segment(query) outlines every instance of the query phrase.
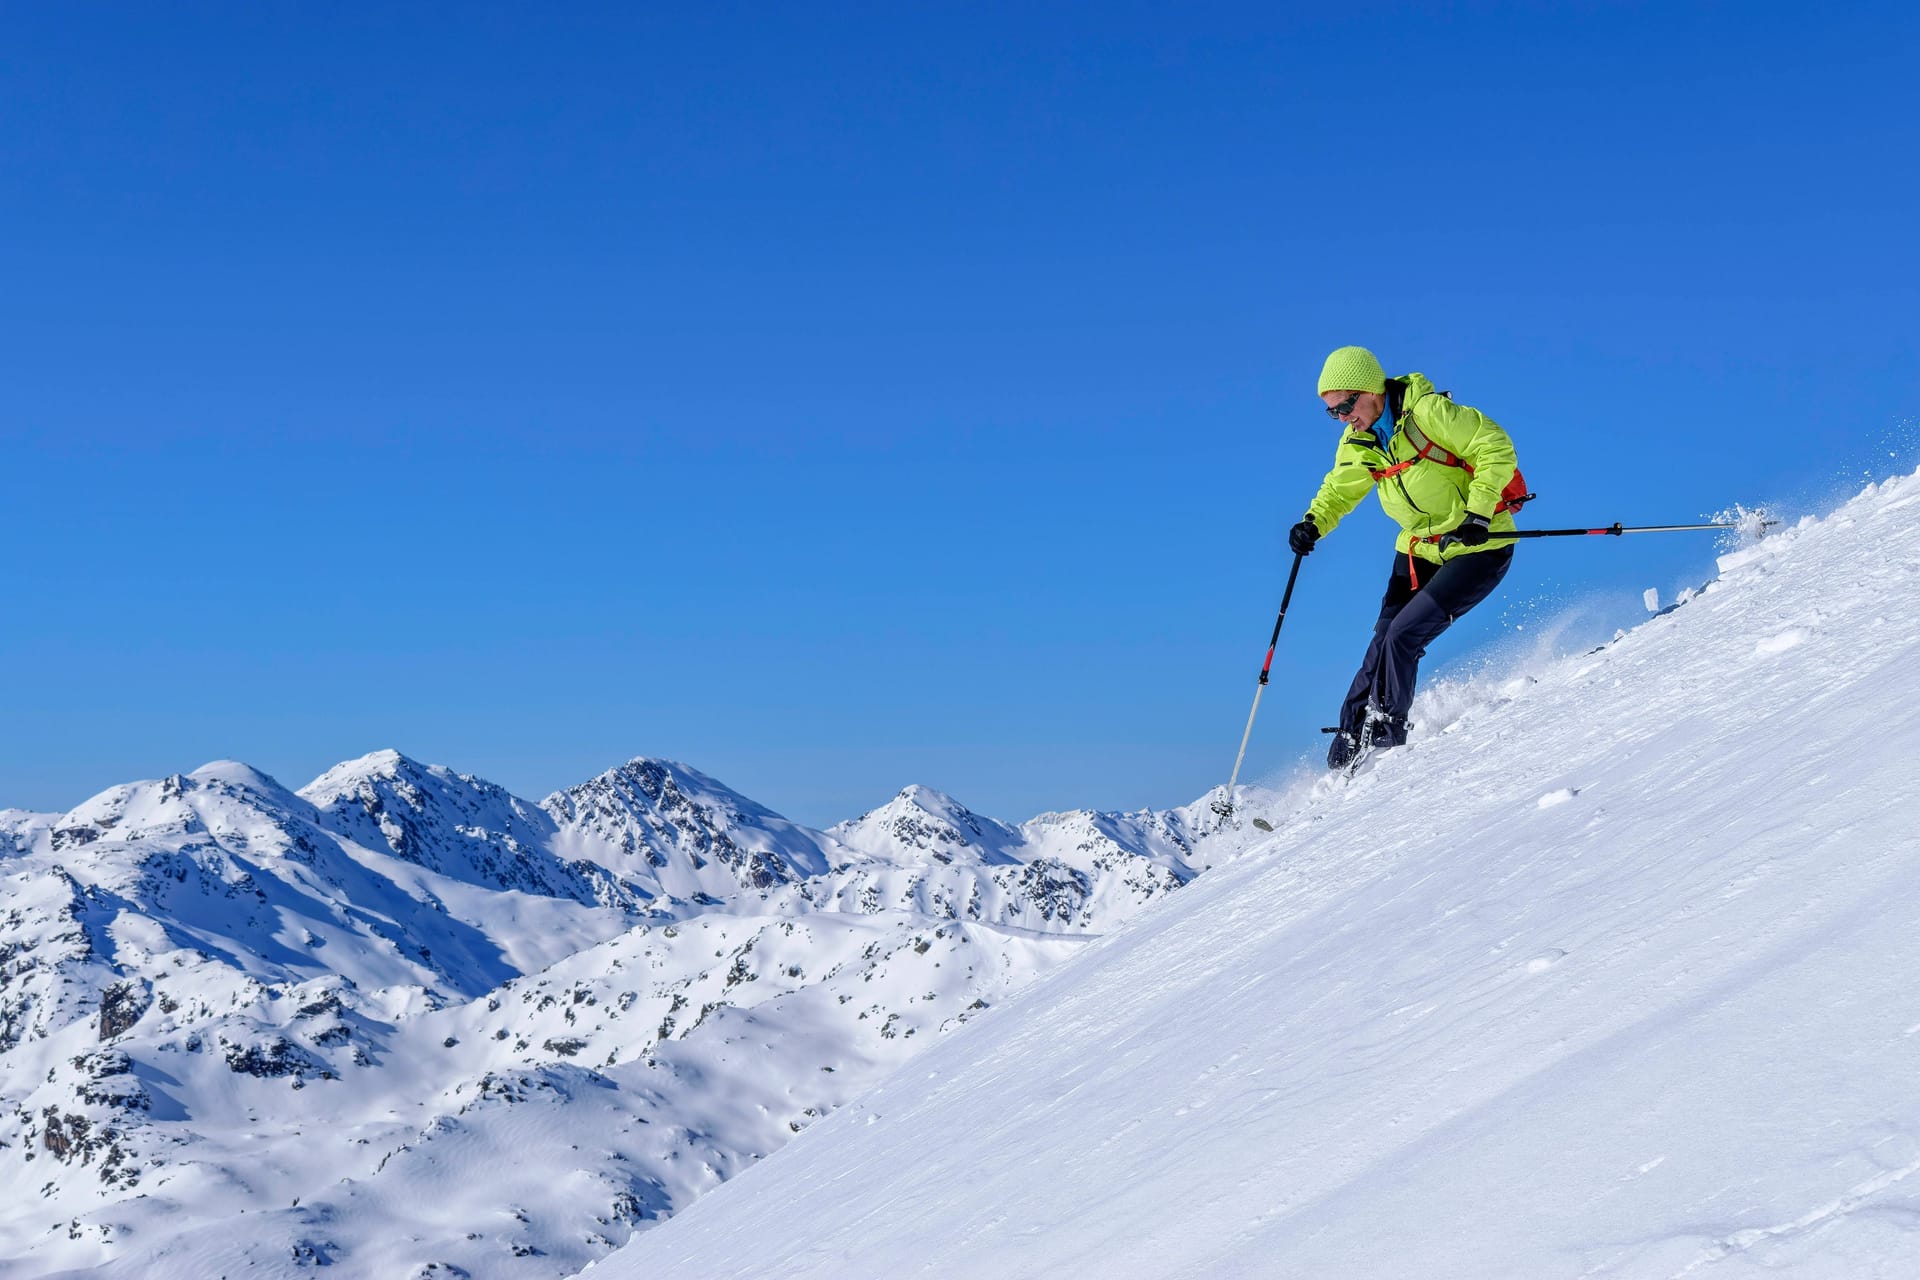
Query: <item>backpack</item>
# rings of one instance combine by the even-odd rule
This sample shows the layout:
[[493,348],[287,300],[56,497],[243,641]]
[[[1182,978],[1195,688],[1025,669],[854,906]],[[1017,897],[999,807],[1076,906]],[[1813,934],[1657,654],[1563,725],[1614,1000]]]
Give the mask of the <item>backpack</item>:
[[[1410,413],[1402,424],[1399,411],[1402,395],[1389,397],[1389,409],[1395,425],[1416,450],[1416,457],[1370,473],[1376,482],[1395,476],[1421,461],[1433,461],[1442,465],[1464,469],[1470,476],[1475,468],[1468,462],[1435,443],[1421,431]],[[1538,495],[1529,492],[1523,475],[1516,464],[1514,475],[1504,488],[1493,515],[1515,511]],[[1438,394],[1451,401],[1451,391],[1439,391]]]

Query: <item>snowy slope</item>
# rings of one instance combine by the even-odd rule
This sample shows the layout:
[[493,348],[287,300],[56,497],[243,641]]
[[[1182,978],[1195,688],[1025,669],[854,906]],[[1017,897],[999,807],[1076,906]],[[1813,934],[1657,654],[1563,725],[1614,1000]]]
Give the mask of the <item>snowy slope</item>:
[[1416,709],[1417,738],[1347,784],[1315,780],[1269,839],[1061,966],[784,1150],[588,1272],[595,1279],[756,1276],[1449,1277],[1920,1276],[1920,820],[1920,475],[1870,488],[1841,509],[1723,559],[1721,580],[1601,650],[1547,664],[1533,676],[1434,689]]
[[[109,789],[66,815],[0,810],[0,1274],[121,1277],[289,1274],[325,1263],[334,1275],[515,1277],[571,1274],[751,1164],[1108,929],[1191,879],[1202,858],[1246,843],[1203,813],[1055,815],[1044,822],[1071,835],[1037,842],[990,818],[971,821],[1012,835],[990,865],[900,846],[877,859],[779,816],[682,764],[638,759],[533,806],[489,782],[385,751],[340,764],[297,793],[237,762]],[[908,789],[949,814],[966,810],[935,791]]]

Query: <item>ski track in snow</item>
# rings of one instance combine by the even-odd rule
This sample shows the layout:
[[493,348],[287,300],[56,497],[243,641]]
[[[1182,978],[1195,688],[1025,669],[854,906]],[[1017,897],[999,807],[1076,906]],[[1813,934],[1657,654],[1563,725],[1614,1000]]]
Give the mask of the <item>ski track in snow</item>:
[[593,1280],[665,1277],[1514,1277],[1920,1277],[1920,865],[1913,766],[1920,743],[1920,558],[1886,551],[1920,544],[1920,474],[1873,486],[1837,511],[1722,558],[1722,578],[1598,652],[1550,664],[1533,679],[1482,682],[1474,699],[1431,690],[1414,739],[1348,783],[1317,781],[1269,839],[1075,957],[783,1151],[589,1270]]

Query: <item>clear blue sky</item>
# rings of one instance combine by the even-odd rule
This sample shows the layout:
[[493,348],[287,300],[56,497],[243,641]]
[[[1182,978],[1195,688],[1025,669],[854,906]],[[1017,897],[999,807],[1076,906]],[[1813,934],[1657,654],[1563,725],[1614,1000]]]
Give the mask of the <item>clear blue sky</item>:
[[[65,809],[105,786],[237,756],[299,786],[336,760],[391,746],[538,797],[637,753],[683,759],[802,821],[835,821],[920,781],[1012,820],[1049,807],[1183,804],[1225,779],[1289,560],[1282,543],[1332,455],[1312,384],[1325,351],[1353,341],[1433,378],[1510,428],[1536,490],[1535,525],[1671,521],[1762,500],[1809,508],[1908,457],[1919,399],[1912,6],[1889,4],[1229,5],[45,5],[0,13],[0,805]],[[1364,642],[1390,558],[1388,525],[1372,503],[1307,563],[1249,762],[1259,775],[1314,749]],[[1707,535],[1528,545],[1500,595],[1435,647],[1433,671],[1570,602],[1611,623],[1712,569]]]

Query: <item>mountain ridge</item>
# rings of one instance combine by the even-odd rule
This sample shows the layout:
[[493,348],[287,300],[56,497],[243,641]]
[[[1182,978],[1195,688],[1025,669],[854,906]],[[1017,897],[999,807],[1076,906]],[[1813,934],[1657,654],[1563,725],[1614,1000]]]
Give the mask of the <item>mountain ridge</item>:
[[[0,1187],[0,1248],[21,1274],[204,1275],[239,1267],[294,1271],[325,1260],[348,1274],[543,1275],[584,1266],[790,1139],[919,1051],[1192,877],[1171,872],[1162,845],[1090,844],[1072,868],[1037,846],[992,866],[954,865],[901,850],[881,861],[770,811],[686,764],[637,757],[534,805],[481,778],[383,749],[331,767],[297,792],[237,761],[108,788],[61,815],[0,810]],[[399,1231],[401,1205],[427,1194],[450,1216],[445,1232]],[[1088,815],[1078,832],[1158,833],[1151,815]],[[454,1194],[426,1190],[473,1161],[491,1171]],[[1191,848],[1192,816],[1167,820]],[[901,794],[961,808],[927,788]]]

